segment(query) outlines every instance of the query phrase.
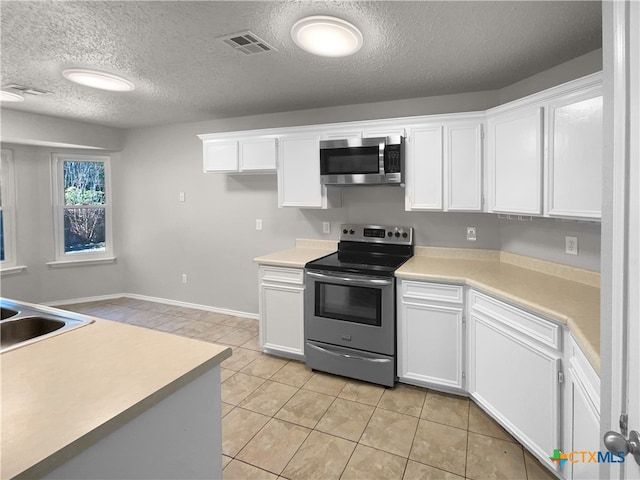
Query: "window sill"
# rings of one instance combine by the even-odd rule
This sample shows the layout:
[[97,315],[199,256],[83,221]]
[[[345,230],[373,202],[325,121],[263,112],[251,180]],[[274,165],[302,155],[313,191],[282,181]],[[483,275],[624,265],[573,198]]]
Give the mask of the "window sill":
[[60,268],[90,265],[107,264],[111,264],[116,262],[116,257],[106,257],[108,258],[89,259],[67,260],[48,262],[45,264],[51,268]]
[[15,274],[20,273],[24,271],[29,267],[25,266],[12,266],[14,267],[10,267],[2,268],[0,270],[0,275],[2,276]]

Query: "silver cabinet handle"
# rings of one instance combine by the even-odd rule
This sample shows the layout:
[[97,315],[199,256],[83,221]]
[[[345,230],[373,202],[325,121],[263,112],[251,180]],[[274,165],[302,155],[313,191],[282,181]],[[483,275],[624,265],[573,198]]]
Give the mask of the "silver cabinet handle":
[[324,348],[308,343],[306,345],[311,348],[315,350],[335,356],[349,359],[365,361],[375,363],[390,363],[392,359],[387,359],[369,358],[340,353],[334,352]]
[[339,281],[347,283],[355,284],[368,285],[391,285],[393,280],[387,279],[359,278],[345,277],[326,274],[309,271],[307,271],[307,275],[316,278]]

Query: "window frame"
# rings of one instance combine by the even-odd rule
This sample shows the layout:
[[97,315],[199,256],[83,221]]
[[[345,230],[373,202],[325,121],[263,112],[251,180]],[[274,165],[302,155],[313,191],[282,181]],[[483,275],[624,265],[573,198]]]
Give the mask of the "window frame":
[[[115,261],[113,250],[113,231],[112,208],[113,203],[111,185],[111,157],[106,155],[53,153],[51,158],[52,178],[52,192],[54,239],[54,261],[47,264],[52,267],[93,263],[110,263]],[[104,163],[104,172],[105,178],[104,183],[106,199],[106,203],[92,208],[105,208],[105,251],[75,252],[65,252],[64,223],[64,208],[74,208],[65,204],[64,193],[64,161],[92,162]],[[87,208],[80,205],[78,208]]]
[[0,208],[2,211],[3,231],[4,249],[5,259],[0,261],[0,269],[4,273],[9,273],[16,269],[17,265],[17,241],[16,218],[16,186],[14,162],[12,150],[2,148],[0,152],[0,177],[1,191]]

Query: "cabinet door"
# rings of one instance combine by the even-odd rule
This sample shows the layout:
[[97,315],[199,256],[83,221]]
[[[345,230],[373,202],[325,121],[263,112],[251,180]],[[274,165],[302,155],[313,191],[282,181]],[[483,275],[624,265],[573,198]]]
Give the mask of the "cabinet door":
[[482,207],[482,125],[476,122],[471,124],[447,126],[445,130],[445,169],[444,173],[445,183],[445,209],[451,211],[480,211]]
[[601,208],[603,137],[603,98],[600,92],[600,87],[576,96],[571,96],[549,105],[548,172],[547,213],[551,216],[601,218]]
[[[559,374],[561,362],[559,353],[540,347],[532,341],[523,336],[513,334],[498,322],[478,313],[472,311],[471,317],[470,346],[470,392],[477,402],[498,420],[541,459],[548,459],[549,455],[560,445],[560,418],[559,411],[560,403]],[[553,469],[550,460],[545,460]]]
[[238,161],[238,141],[203,141],[204,172],[231,172],[238,171],[239,164]]
[[387,136],[400,136],[404,137],[406,134],[405,129],[400,127],[391,127],[387,128],[383,126],[376,128],[369,128],[364,130],[363,135],[364,138],[389,137]]
[[362,138],[362,131],[358,129],[347,129],[343,130],[330,131],[323,133],[322,138],[324,140],[333,140],[350,139],[354,138],[357,139]]
[[536,215],[542,213],[543,123],[542,109],[537,107],[508,113],[499,114],[489,118],[488,124],[491,211],[496,212]]
[[321,208],[327,208],[326,187],[320,184],[319,135],[306,135],[302,136],[281,137],[280,141],[278,173],[278,194],[280,207]]
[[257,139],[240,140],[239,145],[239,155],[240,163],[239,167],[240,171],[266,171],[271,170],[275,172],[276,169],[277,151],[276,145],[277,141],[275,138],[259,138]]
[[440,386],[446,389],[463,390],[463,312],[462,307],[427,305],[414,304],[402,301],[398,328],[398,377],[410,383],[425,386]]
[[413,128],[409,130],[409,142],[405,145],[406,157],[406,183],[405,196],[406,210],[441,210],[443,206],[442,197],[443,155],[443,128],[439,126]]
[[271,284],[261,284],[260,333],[262,348],[271,353],[282,353],[289,357],[302,358],[304,354],[304,345],[303,320],[304,310],[303,306],[304,288]]
[[[570,369],[569,386],[569,396],[567,400],[571,410],[570,440],[569,451],[598,451],[603,450],[600,443],[600,418],[584,385],[576,375]],[[584,462],[575,463],[569,462],[572,480],[586,480],[599,478],[599,464]]]

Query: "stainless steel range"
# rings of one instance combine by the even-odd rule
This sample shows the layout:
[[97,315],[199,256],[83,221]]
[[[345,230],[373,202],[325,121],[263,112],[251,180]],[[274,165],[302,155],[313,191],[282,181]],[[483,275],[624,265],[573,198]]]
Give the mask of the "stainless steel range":
[[394,272],[413,255],[413,229],[408,227],[342,224],[337,252],[313,261],[306,264],[305,312],[304,317],[306,363],[310,368],[392,387],[396,379],[396,298]]

